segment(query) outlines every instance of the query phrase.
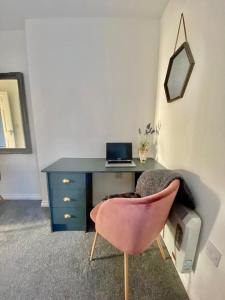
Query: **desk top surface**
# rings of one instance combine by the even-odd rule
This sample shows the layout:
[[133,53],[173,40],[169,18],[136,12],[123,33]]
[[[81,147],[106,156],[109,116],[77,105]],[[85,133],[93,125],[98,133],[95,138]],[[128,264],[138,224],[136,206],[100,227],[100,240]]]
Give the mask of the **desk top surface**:
[[154,159],[150,158],[144,164],[139,162],[141,161],[137,158],[133,159],[137,167],[105,167],[105,162],[106,162],[105,158],[61,158],[54,163],[47,167],[42,170],[42,172],[70,172],[89,173],[93,173],[102,172],[106,173],[121,172],[142,172],[146,170],[163,169],[165,168]]

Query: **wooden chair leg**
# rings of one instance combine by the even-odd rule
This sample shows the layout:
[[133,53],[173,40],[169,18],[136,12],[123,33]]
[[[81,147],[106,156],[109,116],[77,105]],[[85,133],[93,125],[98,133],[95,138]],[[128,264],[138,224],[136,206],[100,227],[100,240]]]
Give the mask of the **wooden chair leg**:
[[128,254],[124,253],[124,284],[125,296],[125,300],[128,300],[129,287],[128,276]]
[[98,233],[96,231],[95,234],[92,246],[90,258],[90,261],[92,261],[94,251],[97,238]]
[[157,241],[158,246],[162,257],[165,261],[166,257],[161,241],[160,238],[160,236],[158,236]]

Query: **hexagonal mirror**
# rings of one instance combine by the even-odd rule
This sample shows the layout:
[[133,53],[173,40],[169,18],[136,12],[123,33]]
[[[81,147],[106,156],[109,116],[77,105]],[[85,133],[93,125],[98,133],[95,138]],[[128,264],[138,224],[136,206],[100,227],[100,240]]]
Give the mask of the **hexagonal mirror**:
[[185,91],[190,77],[195,63],[191,50],[188,43],[184,42],[175,52],[170,58],[166,76],[164,84],[165,91],[167,99],[167,102],[171,102],[183,97]]

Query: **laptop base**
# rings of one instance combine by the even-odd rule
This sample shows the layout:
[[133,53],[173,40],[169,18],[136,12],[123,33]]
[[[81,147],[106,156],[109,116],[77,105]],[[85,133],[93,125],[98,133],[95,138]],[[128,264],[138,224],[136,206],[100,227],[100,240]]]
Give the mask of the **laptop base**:
[[129,167],[136,167],[136,163],[135,165],[134,161],[128,162],[130,163],[125,162],[124,164],[123,162],[117,163],[110,163],[107,161],[106,160],[105,167],[110,168],[112,167],[113,168]]

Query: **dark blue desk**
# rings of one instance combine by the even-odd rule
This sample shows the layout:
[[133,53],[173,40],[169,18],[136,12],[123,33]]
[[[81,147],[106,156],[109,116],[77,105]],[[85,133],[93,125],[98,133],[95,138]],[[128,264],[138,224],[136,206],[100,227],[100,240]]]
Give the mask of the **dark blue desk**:
[[153,159],[148,159],[144,165],[140,163],[139,159],[134,159],[136,167],[119,167],[105,168],[105,158],[62,158],[41,171],[47,173],[48,187],[49,200],[51,220],[51,227],[52,231],[79,230],[87,231],[90,219],[89,215],[92,208],[92,173],[134,173],[135,177],[135,185],[138,178],[143,171],[148,170],[160,169],[164,168],[163,166]]

